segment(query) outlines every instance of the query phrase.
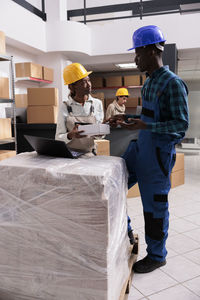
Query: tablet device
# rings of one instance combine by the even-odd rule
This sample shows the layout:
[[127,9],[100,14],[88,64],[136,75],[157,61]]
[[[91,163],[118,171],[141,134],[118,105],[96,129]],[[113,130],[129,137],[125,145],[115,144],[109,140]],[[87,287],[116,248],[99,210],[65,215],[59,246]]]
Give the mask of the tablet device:
[[23,135],[32,147],[38,154],[50,156],[68,158],[77,158],[84,154],[86,153],[74,150],[68,148],[66,143],[63,141],[47,138],[35,136],[27,135]]

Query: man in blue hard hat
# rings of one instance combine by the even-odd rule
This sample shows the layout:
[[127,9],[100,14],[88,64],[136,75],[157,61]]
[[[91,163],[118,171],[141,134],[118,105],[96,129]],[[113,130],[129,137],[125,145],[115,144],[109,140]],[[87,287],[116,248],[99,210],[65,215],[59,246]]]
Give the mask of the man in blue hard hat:
[[168,204],[168,194],[171,187],[170,178],[171,171],[174,165],[176,156],[175,145],[181,141],[184,136],[189,124],[188,109],[188,90],[184,82],[175,74],[169,70],[168,66],[163,66],[162,55],[164,48],[165,39],[162,32],[157,26],[152,25],[142,27],[135,31],[133,35],[133,46],[130,50],[135,49],[135,62],[138,68],[142,72],[147,72],[148,76],[141,91],[142,97],[142,111],[140,120],[130,115],[119,115],[110,119],[110,124],[119,124],[131,130],[140,129],[139,137],[137,141],[131,141],[123,157],[125,160],[129,174],[128,187],[131,188],[137,181],[138,183],[142,200],[145,225],[145,238],[147,246],[147,256],[134,264],[133,268],[136,273],[145,273],[150,272],[166,264],[166,241],[168,234],[169,219]]

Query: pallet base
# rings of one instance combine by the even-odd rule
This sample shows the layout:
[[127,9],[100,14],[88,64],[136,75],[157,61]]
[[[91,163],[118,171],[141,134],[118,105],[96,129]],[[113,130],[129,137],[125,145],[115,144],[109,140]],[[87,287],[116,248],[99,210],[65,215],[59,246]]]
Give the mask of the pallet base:
[[134,264],[137,260],[138,253],[139,249],[139,239],[137,234],[134,235],[135,240],[135,244],[134,245],[130,247],[130,255],[128,264],[129,266],[129,275],[124,284],[120,294],[119,300],[126,300],[127,298],[127,294],[129,294],[131,286],[133,276],[133,272],[132,268]]

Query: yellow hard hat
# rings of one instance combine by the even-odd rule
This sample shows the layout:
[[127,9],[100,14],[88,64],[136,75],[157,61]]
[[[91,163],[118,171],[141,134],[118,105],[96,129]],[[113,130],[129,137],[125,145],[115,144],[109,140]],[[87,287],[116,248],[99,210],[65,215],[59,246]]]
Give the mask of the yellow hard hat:
[[116,93],[116,96],[129,96],[128,90],[125,88],[119,88]]
[[63,73],[64,84],[67,85],[75,82],[86,77],[93,72],[91,71],[87,72],[87,70],[79,63],[72,63],[64,68]]

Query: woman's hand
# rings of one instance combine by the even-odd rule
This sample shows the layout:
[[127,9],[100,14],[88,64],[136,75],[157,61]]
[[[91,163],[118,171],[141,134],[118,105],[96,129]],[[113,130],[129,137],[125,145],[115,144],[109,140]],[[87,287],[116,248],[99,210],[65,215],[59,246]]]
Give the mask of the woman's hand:
[[78,131],[78,126],[80,125],[76,124],[72,130],[72,131],[67,134],[67,138],[70,140],[74,138],[82,138],[88,136],[86,135],[81,134],[85,131],[84,130]]

